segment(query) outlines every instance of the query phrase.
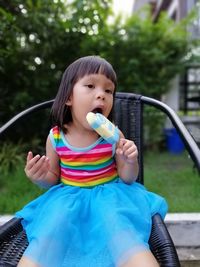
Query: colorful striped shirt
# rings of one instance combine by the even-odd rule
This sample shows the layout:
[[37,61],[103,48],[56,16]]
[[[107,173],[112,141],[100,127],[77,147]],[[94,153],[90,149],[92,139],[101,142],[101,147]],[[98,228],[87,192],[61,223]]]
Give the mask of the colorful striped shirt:
[[67,141],[62,130],[61,130],[56,126],[50,130],[50,138],[53,146],[60,159],[60,165],[61,171],[60,176],[61,182],[67,185],[77,186],[82,187],[91,187],[113,181],[118,177],[116,165],[113,155],[114,153],[114,145],[107,143],[104,139],[100,137],[96,142],[89,146],[84,148],[77,148],[70,145]]

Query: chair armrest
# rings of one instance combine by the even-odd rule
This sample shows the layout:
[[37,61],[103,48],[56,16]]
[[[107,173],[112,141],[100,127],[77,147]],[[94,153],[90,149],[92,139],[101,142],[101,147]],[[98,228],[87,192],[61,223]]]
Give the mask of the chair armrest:
[[170,236],[165,224],[163,220],[159,214],[155,214],[152,218],[152,229],[149,241],[150,248],[155,257],[161,266],[170,267],[181,267],[178,257],[174,244]]
[[23,230],[21,223],[21,219],[17,218],[13,218],[7,222],[0,227],[0,245],[3,242],[9,241],[12,236],[13,238],[13,235],[17,235],[19,232]]
[[21,219],[17,218],[14,218],[9,221],[0,227],[0,266],[9,267],[13,267],[17,266],[18,263],[23,254],[24,251],[28,245],[28,241],[26,235],[26,234],[21,224]]

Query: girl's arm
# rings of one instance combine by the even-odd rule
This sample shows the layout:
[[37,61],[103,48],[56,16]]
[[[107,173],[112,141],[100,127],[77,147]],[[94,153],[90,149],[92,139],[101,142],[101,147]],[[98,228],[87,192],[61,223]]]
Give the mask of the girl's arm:
[[121,132],[120,137],[120,139],[117,145],[116,150],[116,160],[118,173],[121,179],[126,183],[130,184],[134,182],[137,178],[139,170],[138,161],[138,151],[136,146],[134,142],[130,140],[124,138],[124,136]]
[[35,156],[32,155],[34,154],[30,151],[27,156],[27,160],[25,168],[25,172],[28,178],[34,183],[42,187],[48,188],[49,187],[58,183],[60,171],[59,164],[59,160],[58,156],[52,146],[49,135],[46,142],[46,155],[40,156],[39,154]]

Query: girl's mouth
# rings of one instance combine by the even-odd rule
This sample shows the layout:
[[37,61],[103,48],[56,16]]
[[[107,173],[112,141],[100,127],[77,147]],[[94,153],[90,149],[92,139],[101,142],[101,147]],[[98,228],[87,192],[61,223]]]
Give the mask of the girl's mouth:
[[98,113],[102,114],[103,112],[104,111],[100,108],[96,108],[91,111],[94,113]]

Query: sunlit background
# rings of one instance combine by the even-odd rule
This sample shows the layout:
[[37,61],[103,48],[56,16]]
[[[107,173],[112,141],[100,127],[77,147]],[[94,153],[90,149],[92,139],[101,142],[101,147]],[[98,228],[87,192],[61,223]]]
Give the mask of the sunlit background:
[[135,0],[113,0],[113,9],[115,14],[117,14],[121,13],[126,15],[130,15],[132,13],[133,7]]

